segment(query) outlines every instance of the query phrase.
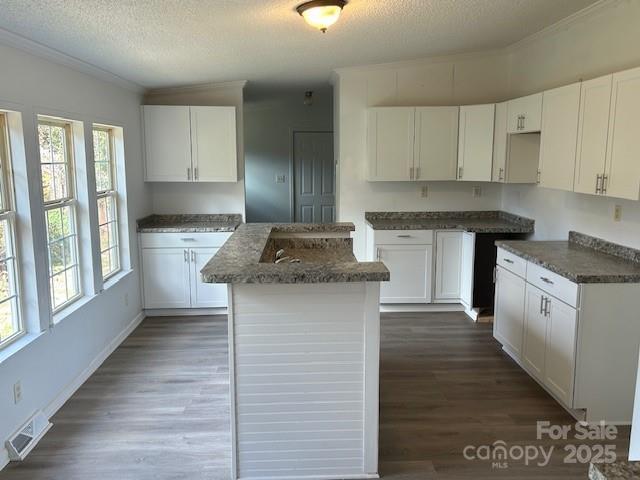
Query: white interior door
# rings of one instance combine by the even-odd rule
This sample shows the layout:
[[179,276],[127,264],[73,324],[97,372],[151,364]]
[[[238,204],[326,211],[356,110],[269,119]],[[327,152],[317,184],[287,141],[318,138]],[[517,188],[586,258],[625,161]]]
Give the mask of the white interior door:
[[191,303],[190,294],[190,265],[188,249],[178,248],[143,248],[142,254],[144,297],[145,308],[189,308]]
[[374,180],[399,181],[412,179],[414,155],[414,141],[415,107],[381,107],[369,109],[368,114],[368,180]]
[[443,300],[458,301],[460,298],[461,290],[462,251],[463,243],[463,232],[451,231],[438,231],[436,234],[436,254],[435,277],[435,300]]
[[458,119],[459,107],[418,107],[415,113],[415,167],[414,180],[436,180],[440,181],[456,179],[456,174],[458,139]]
[[192,299],[191,304],[191,308],[202,308],[227,307],[227,284],[217,284],[205,283],[202,281],[200,272],[207,263],[217,252],[220,248],[212,248],[200,247],[190,249],[191,275],[191,295]]
[[380,283],[380,303],[429,303],[431,299],[432,253],[432,245],[377,245],[377,257],[388,267],[392,280]]
[[609,124],[609,112],[612,82],[612,75],[605,76],[581,83],[581,90],[579,120],[574,185],[574,191],[579,193],[596,194],[598,175],[604,174],[607,145],[607,139]]
[[551,298],[549,306],[548,329],[545,363],[544,383],[568,406],[572,406],[573,402],[576,350],[577,320],[577,310],[554,298]]
[[544,92],[543,99],[539,165],[540,173],[540,186],[568,191],[573,191],[576,157],[576,148],[580,99],[580,82]]
[[205,106],[191,106],[190,110],[191,120],[191,139],[194,169],[194,180],[201,182],[236,182],[238,178],[237,163],[236,107],[230,106],[215,107]]
[[522,348],[524,328],[525,304],[525,280],[510,272],[498,266],[496,272],[495,306],[494,311],[494,337],[513,354],[520,358],[522,355]]
[[189,106],[165,106],[145,105],[143,108],[144,116],[145,151],[145,175],[147,181],[169,181],[174,182],[191,180],[192,176],[191,167],[191,147]]
[[525,367],[531,374],[544,381],[545,358],[547,325],[547,318],[544,314],[543,309],[543,292],[527,283],[525,297],[525,325],[522,355],[522,360]]
[[613,79],[607,153],[607,158],[604,185],[606,195],[618,198],[624,198],[634,200],[640,200],[640,138],[638,124],[638,115],[640,111],[640,68],[618,73],[613,75]]
[[458,180],[469,181],[491,181],[492,175],[495,104],[483,105],[464,106],[460,107],[458,158]]

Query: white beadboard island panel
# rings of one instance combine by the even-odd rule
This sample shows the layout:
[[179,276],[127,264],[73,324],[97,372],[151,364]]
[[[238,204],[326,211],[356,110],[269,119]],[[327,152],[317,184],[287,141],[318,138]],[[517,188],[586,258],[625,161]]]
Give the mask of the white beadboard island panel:
[[229,338],[232,382],[232,422],[234,479],[270,479],[303,478],[308,479],[377,478],[378,440],[379,312],[378,308],[379,282],[357,282],[352,283],[300,284],[233,284],[230,288]]

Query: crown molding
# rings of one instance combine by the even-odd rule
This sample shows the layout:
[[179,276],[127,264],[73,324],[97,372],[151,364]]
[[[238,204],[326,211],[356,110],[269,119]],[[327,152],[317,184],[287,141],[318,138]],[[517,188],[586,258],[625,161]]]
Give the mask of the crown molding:
[[147,89],[145,95],[149,96],[160,95],[187,93],[201,92],[214,90],[231,89],[244,89],[248,82],[245,80],[238,80],[240,81],[217,82],[182,86]]
[[22,36],[2,28],[0,28],[0,44],[18,49],[39,57],[67,67],[72,69],[126,89],[133,92],[141,94],[145,89],[140,85],[94,65]]
[[522,39],[507,46],[504,50],[508,53],[518,50],[534,42],[542,39],[557,32],[567,28],[583,20],[604,10],[621,4],[621,0],[599,0],[594,3],[542,29]]

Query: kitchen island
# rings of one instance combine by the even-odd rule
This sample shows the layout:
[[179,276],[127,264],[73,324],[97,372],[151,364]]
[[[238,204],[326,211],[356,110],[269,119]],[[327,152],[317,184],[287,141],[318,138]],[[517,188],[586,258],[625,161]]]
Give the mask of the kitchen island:
[[351,233],[354,224],[242,224],[201,271],[203,282],[229,284],[229,349],[231,388],[232,478],[378,478],[379,312],[379,282],[389,280],[389,272],[381,262],[358,262],[353,255]]

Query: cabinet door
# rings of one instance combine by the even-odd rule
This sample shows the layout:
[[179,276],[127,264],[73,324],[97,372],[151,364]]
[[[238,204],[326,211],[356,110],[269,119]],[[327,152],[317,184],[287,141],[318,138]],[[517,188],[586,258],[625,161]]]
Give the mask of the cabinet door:
[[422,107],[416,109],[415,123],[414,174],[414,180],[456,180],[458,137],[458,107]]
[[191,180],[192,176],[189,106],[158,106],[144,105],[143,110],[144,115],[145,153],[145,180],[150,181],[162,181],[181,182]]
[[542,101],[542,94],[540,93],[508,101],[508,121],[507,125],[508,133],[524,133],[540,131],[541,127]]
[[527,283],[525,294],[525,327],[523,340],[522,357],[522,361],[525,368],[533,375],[543,381],[544,377],[547,322],[547,318],[544,313],[543,308],[544,295],[542,291]]
[[392,181],[413,180],[415,107],[381,107],[369,109],[367,126],[368,130],[367,136],[368,150],[368,181]]
[[612,78],[611,74],[582,83],[581,88],[575,173],[574,184],[574,191],[579,193],[596,194],[598,176],[604,174],[607,143]]
[[440,231],[436,233],[436,251],[435,274],[435,300],[452,300],[456,301],[460,300],[461,290],[462,251],[463,243],[463,232],[451,231]]
[[502,345],[519,358],[522,356],[522,348],[524,328],[525,302],[525,287],[526,283],[524,279],[498,266],[496,272],[495,306],[494,311],[494,336]]
[[507,120],[507,102],[495,104],[494,138],[493,145],[493,153],[492,182],[504,183],[506,178],[506,164],[508,147]]
[[391,273],[391,281],[380,283],[380,303],[427,303],[431,302],[432,254],[432,245],[377,245],[377,258],[384,263]]
[[191,303],[190,294],[190,265],[188,253],[188,249],[178,248],[146,248],[142,250],[144,302],[144,308],[189,308]]
[[237,182],[237,147],[236,124],[236,107],[223,107],[191,106],[190,110],[191,120],[191,140],[194,171],[194,180],[201,182]]
[[202,282],[200,272],[206,264],[217,252],[220,248],[206,248],[192,248],[190,251],[191,273],[191,308],[216,307],[227,307],[227,284],[214,284]]
[[606,165],[604,185],[604,193],[609,196],[634,200],[640,200],[640,138],[638,124],[640,109],[640,68],[614,74],[613,79]]
[[539,165],[540,173],[540,183],[542,187],[573,191],[573,187],[576,158],[576,148],[579,112],[580,98],[580,83],[570,85],[544,92],[543,97],[542,123],[541,132]]
[[575,371],[577,323],[577,310],[556,299],[551,296],[547,308],[548,314],[547,339],[545,361],[544,384],[570,408],[573,403],[573,398]]
[[492,174],[495,104],[484,105],[462,106],[460,110],[458,157],[458,179],[465,181],[491,181]]

